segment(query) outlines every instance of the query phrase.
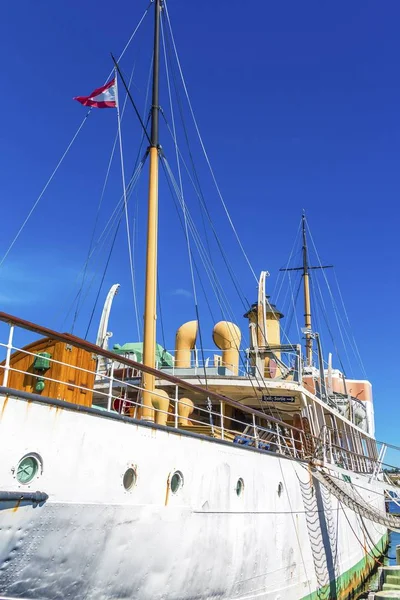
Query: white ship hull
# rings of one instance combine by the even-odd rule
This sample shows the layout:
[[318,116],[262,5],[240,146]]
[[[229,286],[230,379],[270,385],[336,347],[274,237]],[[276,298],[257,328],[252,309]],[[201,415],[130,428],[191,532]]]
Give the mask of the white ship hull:
[[[218,599],[299,600],[305,598],[345,598],[374,564],[373,553],[377,556],[386,544],[387,528],[365,520],[344,506],[311,476],[306,464],[266,452],[261,452],[220,441],[208,440],[155,426],[149,426],[94,411],[34,402],[21,398],[2,396],[0,400],[0,491],[39,491],[48,494],[48,500],[36,506],[30,502],[0,501],[0,596],[25,599],[148,600],[195,600]],[[30,452],[38,453],[43,462],[43,472],[30,486],[17,484],[14,470],[21,457]],[[365,475],[363,498],[380,510],[384,510],[383,492],[369,483]],[[132,491],[124,490],[123,477],[127,467],[136,465],[138,478]],[[184,486],[175,494],[170,492],[169,477],[177,469],[184,475]],[[237,478],[244,478],[244,491],[240,497],[236,492]]]

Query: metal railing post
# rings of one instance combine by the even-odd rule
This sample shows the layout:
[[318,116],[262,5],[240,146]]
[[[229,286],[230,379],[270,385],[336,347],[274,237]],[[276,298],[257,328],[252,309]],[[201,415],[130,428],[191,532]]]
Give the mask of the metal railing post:
[[291,441],[293,452],[293,457],[296,458],[297,458],[297,449],[296,449],[294,437],[293,430],[294,429],[290,428],[291,437]]
[[10,368],[10,361],[14,331],[14,327],[12,324],[10,327],[8,342],[7,345],[7,350],[4,369],[3,382],[3,387],[7,386]]
[[378,457],[378,458],[375,464],[370,481],[376,477],[379,472],[380,468],[381,468],[385,453],[386,453],[386,448],[387,448],[386,444],[382,444]]
[[224,439],[224,406],[223,402],[220,402],[220,411],[221,429],[221,439]]
[[175,387],[174,412],[174,424],[175,428],[178,428],[178,411],[179,393],[179,389],[177,385]]
[[280,437],[279,427],[277,423],[276,422],[275,426],[277,434],[277,441],[280,455],[281,454],[282,454],[281,442]]
[[334,464],[333,450],[332,443],[332,434],[330,428],[328,431],[329,439],[330,457],[331,464]]
[[108,396],[107,409],[109,411],[111,411],[112,405],[112,392],[113,386],[114,366],[115,362],[112,362],[111,365],[109,380]]
[[254,414],[252,415],[253,425],[254,435],[255,447],[258,448],[259,448],[259,444],[258,437],[257,429],[255,416]]

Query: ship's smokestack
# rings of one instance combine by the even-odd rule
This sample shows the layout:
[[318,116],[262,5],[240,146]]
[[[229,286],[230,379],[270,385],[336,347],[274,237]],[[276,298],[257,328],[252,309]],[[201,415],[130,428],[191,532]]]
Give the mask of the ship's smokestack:
[[239,351],[241,339],[241,333],[239,327],[231,322],[225,321],[221,321],[216,324],[213,330],[213,340],[217,347],[222,350],[222,358],[224,366],[232,370],[235,375],[238,375]]
[[[265,296],[265,307],[257,303],[253,304],[248,312],[244,316],[249,319],[251,347],[254,351],[256,348],[280,346],[281,342],[280,337],[280,321],[283,315],[269,300],[269,296]],[[275,361],[271,360],[268,356],[265,358],[264,371],[264,376],[268,378],[273,378],[280,375],[280,370]],[[274,354],[279,360],[281,357],[281,351],[275,351]],[[265,317],[265,322],[263,318],[263,310]],[[264,322],[265,324],[265,336],[264,333]]]
[[198,330],[198,324],[197,320],[193,320],[182,325],[176,332],[175,349],[175,367],[180,368],[190,368],[191,364],[191,351],[194,349]]

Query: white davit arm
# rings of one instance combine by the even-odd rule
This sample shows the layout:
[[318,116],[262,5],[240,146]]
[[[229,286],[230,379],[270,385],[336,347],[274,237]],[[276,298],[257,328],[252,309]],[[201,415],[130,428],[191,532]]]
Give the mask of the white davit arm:
[[96,340],[96,345],[97,345],[106,350],[108,346],[108,340],[112,335],[112,333],[107,331],[108,327],[109,318],[111,310],[113,300],[119,289],[120,284],[114,284],[110,289],[107,295],[104,305],[100,322]]

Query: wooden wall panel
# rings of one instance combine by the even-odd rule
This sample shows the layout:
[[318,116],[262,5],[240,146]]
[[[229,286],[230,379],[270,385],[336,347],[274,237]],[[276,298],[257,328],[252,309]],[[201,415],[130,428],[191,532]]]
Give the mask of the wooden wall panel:
[[[13,353],[10,360],[10,367],[21,372],[9,371],[8,387],[33,393],[40,393],[45,396],[62,400],[76,404],[88,406],[92,405],[93,388],[95,376],[96,362],[96,356],[86,351],[72,346],[63,342],[57,342],[48,338],[43,338],[24,347],[23,351],[19,350]],[[42,375],[55,381],[45,381],[45,389],[41,392],[36,391],[35,386],[41,373],[34,370],[35,355],[42,352],[47,352],[51,354],[51,359],[65,364],[50,362],[50,368]],[[0,366],[4,368],[4,362]]]

